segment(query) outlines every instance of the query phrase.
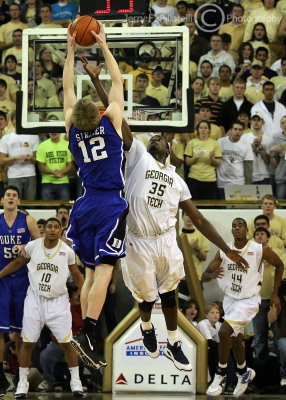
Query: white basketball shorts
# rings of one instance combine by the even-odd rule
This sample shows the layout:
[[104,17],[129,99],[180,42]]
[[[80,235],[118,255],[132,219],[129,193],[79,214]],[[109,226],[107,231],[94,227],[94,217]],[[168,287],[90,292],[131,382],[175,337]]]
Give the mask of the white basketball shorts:
[[175,289],[180,281],[185,275],[183,261],[183,256],[177,244],[176,235],[176,230],[172,229],[164,234],[156,237],[138,237],[132,233],[128,235],[126,243],[126,261],[125,268],[123,263],[122,271],[124,280],[126,285],[132,293],[134,298],[139,302],[145,301],[150,302],[155,301],[158,297],[158,292],[161,294]]
[[72,318],[70,310],[70,303],[66,294],[63,295],[56,298],[46,298],[39,295],[29,287],[27,293],[24,304],[23,328],[21,334],[24,342],[37,342],[44,325],[47,325],[56,338],[59,343],[64,343],[69,342],[72,336],[71,326],[72,328]]
[[243,299],[235,299],[227,295],[225,295],[223,302],[223,308],[225,313],[224,318],[227,323],[232,327],[234,332],[232,336],[236,336],[240,333],[244,334],[244,329],[247,324],[253,319],[259,310],[259,304],[261,303],[261,299],[260,295],[255,295],[249,298]]

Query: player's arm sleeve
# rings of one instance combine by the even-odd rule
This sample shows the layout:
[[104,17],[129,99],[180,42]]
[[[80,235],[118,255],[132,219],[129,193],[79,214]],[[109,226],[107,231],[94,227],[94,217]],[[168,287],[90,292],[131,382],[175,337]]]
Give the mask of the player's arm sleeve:
[[181,187],[180,199],[179,201],[180,203],[185,201],[191,199],[191,196],[192,197],[188,187],[184,180],[177,174],[176,173],[176,178],[180,181]]
[[74,251],[70,248],[68,246],[68,265],[72,265],[76,263],[75,260],[75,255]]
[[128,176],[130,172],[131,171],[142,156],[143,154],[147,153],[147,151],[145,147],[140,141],[135,138],[133,138],[132,144],[129,150],[125,151],[126,159],[126,175]]
[[26,244],[24,249],[25,251],[26,256],[25,257],[30,259],[32,256],[32,252],[34,248],[34,241],[29,242],[28,244]]

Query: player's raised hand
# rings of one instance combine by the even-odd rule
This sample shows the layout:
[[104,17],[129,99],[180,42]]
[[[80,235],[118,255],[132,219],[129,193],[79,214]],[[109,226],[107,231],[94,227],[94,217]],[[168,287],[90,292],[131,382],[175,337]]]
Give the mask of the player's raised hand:
[[101,46],[105,44],[106,44],[106,35],[105,33],[103,24],[99,21],[98,22],[100,26],[100,29],[98,34],[97,34],[93,31],[91,31],[91,33],[95,38],[97,43]]
[[68,51],[70,50],[74,51],[75,50],[76,42],[75,40],[76,36],[76,31],[74,31],[72,35],[71,31],[72,23],[70,23],[67,30],[67,37],[68,47]]
[[239,254],[236,250],[229,250],[229,251],[225,253],[227,257],[235,263],[236,263],[239,268],[244,271],[248,268],[249,268],[249,265],[247,261],[242,257]]
[[104,63],[100,63],[99,65],[95,66],[89,62],[87,58],[84,56],[79,56],[79,58],[81,61],[85,70],[89,76],[93,79],[99,78],[98,77],[99,75],[101,70],[104,65]]

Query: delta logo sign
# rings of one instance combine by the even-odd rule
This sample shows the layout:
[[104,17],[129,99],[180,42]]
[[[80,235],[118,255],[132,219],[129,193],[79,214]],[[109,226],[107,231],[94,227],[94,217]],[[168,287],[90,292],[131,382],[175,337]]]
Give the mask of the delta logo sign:
[[[144,339],[141,338],[126,342],[125,343],[126,356],[130,357],[145,356],[149,357],[149,356],[145,350],[145,348],[143,344],[143,340]],[[167,341],[165,342],[158,342],[159,346],[160,356],[163,356],[163,351],[164,349],[167,345]]]
[[[138,385],[142,384],[155,385],[181,385],[191,386],[191,380],[189,375],[185,373],[184,375],[174,374],[154,374],[135,373],[130,377],[131,381],[131,386],[133,384]],[[115,382],[116,385],[128,385],[128,382],[122,372],[118,377]]]

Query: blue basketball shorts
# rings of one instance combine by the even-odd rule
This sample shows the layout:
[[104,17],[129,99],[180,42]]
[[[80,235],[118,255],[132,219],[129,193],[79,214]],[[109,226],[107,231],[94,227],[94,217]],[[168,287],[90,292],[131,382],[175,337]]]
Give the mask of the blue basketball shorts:
[[93,269],[99,264],[107,264],[114,265],[119,258],[125,257],[126,218],[128,213],[128,206],[126,200],[119,195],[120,191],[89,191],[76,201],[73,207],[70,218],[70,224],[67,233],[67,238],[73,242],[73,248],[79,257],[84,266]]
[[1,279],[0,280],[0,332],[8,333],[10,331],[17,332],[21,332],[23,316],[24,302],[29,284],[28,274],[24,275],[16,276],[7,276]]

